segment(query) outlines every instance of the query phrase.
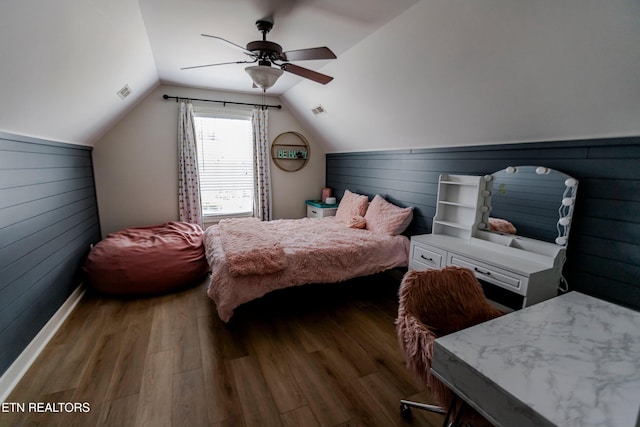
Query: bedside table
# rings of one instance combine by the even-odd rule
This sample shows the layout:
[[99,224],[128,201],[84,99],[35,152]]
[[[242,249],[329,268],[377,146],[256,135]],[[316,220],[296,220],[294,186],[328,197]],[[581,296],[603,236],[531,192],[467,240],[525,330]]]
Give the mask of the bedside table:
[[337,213],[338,204],[327,204],[320,201],[312,200],[306,200],[305,202],[307,206],[307,217],[312,218],[320,218],[329,216],[333,216]]

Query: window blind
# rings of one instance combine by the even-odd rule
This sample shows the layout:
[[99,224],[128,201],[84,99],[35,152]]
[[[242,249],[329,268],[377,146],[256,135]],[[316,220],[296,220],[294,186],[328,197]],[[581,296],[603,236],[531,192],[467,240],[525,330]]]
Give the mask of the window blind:
[[254,185],[253,180],[253,162],[252,131],[250,118],[233,118],[195,117],[196,138],[198,147],[198,164],[203,210],[205,215],[232,215],[252,213]]

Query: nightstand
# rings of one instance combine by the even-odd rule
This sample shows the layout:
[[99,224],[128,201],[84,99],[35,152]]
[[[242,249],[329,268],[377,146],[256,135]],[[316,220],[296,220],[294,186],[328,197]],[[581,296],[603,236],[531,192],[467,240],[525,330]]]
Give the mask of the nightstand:
[[305,202],[307,206],[307,217],[312,218],[320,218],[329,216],[333,216],[337,213],[338,204],[327,204],[320,201],[314,200],[306,200]]

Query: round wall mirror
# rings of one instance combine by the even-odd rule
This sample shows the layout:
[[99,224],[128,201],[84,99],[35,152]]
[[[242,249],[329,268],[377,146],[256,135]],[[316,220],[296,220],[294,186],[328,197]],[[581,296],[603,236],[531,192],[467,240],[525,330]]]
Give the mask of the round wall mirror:
[[310,147],[308,142],[304,136],[297,132],[289,131],[278,135],[274,140],[271,147],[271,156],[276,166],[282,170],[289,172],[294,172],[302,169],[307,164],[310,154]]

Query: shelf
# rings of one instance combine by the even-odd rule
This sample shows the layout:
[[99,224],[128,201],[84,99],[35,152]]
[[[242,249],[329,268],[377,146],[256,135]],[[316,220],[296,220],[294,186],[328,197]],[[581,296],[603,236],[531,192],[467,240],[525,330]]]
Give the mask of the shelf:
[[[276,137],[271,146],[271,158],[275,165],[280,169],[287,172],[295,172],[303,168],[307,163],[310,156],[310,147],[308,141],[301,134],[291,131],[282,133]],[[285,141],[292,141],[290,144]],[[285,150],[283,147],[289,147]]]
[[433,233],[449,235],[460,238],[470,238],[479,225],[488,222],[487,215],[487,210],[481,209],[485,204],[485,194],[487,182],[483,177],[470,175],[456,175],[442,174],[439,179],[439,183],[436,210],[433,220]]
[[449,227],[451,227],[464,230],[471,230],[472,226],[471,224],[467,224],[452,222],[446,221],[434,220],[433,223],[439,225]]
[[475,210],[477,206],[468,204],[455,202],[441,200],[441,201],[436,202],[443,205],[446,205],[459,207],[473,209]]
[[448,181],[440,181],[440,184],[452,185],[469,186],[473,186],[471,187],[478,185],[474,182],[468,182]]

